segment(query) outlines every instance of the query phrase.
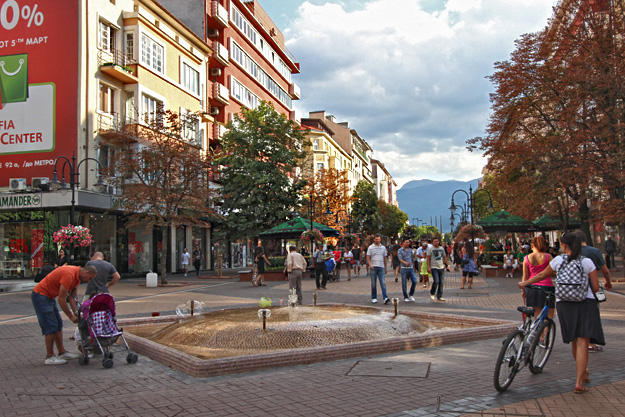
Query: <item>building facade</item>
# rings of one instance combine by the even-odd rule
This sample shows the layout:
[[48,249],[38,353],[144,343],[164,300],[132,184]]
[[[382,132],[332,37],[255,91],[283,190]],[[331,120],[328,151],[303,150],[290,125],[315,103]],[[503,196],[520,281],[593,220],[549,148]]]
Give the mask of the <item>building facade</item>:
[[[94,237],[94,245],[73,253],[75,264],[87,261],[90,251],[101,251],[124,274],[138,275],[157,268],[158,230],[124,230],[124,215],[111,209],[120,191],[110,186],[96,184],[103,169],[115,176],[110,160],[117,149],[107,145],[107,136],[129,126],[143,126],[162,109],[173,110],[188,118],[182,137],[191,146],[208,149],[213,120],[207,113],[200,118],[191,118],[190,113],[205,112],[207,99],[207,77],[212,50],[205,42],[160,5],[150,0],[61,0],[53,3],[39,4],[40,24],[31,25],[19,20],[9,35],[18,41],[13,48],[4,51],[7,55],[18,56],[27,75],[20,81],[25,94],[21,97],[3,97],[0,119],[14,121],[0,135],[7,137],[7,146],[0,147],[0,161],[2,173],[0,203],[0,239],[5,249],[0,255],[4,277],[31,277],[46,263],[54,263],[58,249],[52,241],[52,232],[69,223],[89,227]],[[210,245],[208,231],[182,226],[171,230],[167,253],[169,272],[177,271],[181,249],[198,243],[204,250]],[[54,174],[67,186],[57,190],[51,187]],[[15,134],[10,131],[28,128],[33,134],[30,140],[26,133]],[[2,78],[3,87],[16,80]],[[50,57],[64,65],[50,65]]]
[[397,185],[383,163],[376,159],[372,159],[373,176],[376,192],[379,199],[391,205],[398,206],[397,195],[396,196],[397,189]]

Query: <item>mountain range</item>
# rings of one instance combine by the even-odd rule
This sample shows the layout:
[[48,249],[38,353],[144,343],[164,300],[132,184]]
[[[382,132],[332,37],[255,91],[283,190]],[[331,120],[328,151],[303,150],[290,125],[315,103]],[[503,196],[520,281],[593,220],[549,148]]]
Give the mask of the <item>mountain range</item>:
[[[437,226],[444,233],[451,232],[449,205],[450,207],[452,194],[458,189],[463,190],[468,194],[470,185],[475,191],[478,184],[478,179],[467,181],[458,181],[454,180],[442,181],[437,181],[425,179],[421,180],[413,180],[403,185],[397,192],[397,199],[401,210],[408,214],[409,218],[410,224],[416,224],[419,218],[418,225],[429,224]],[[454,195],[454,201],[456,205],[463,205],[468,202],[465,193],[459,192]],[[457,217],[454,223],[458,223]]]

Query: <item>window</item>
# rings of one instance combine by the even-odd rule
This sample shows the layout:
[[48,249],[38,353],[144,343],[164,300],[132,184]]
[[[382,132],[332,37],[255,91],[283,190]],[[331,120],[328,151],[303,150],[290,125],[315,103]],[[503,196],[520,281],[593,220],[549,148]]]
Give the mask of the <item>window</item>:
[[319,150],[319,139],[314,139],[313,144],[313,150]]
[[115,96],[116,90],[104,83],[99,83],[99,90],[98,111],[109,114],[114,114],[115,106]]
[[106,175],[111,176],[115,175],[114,169],[114,165],[113,161],[115,153],[114,148],[107,146],[102,146],[97,150],[97,158],[102,168],[103,173]]
[[185,108],[181,108],[180,111],[181,116],[182,128],[181,135],[183,139],[190,143],[195,144],[199,144],[200,140],[198,135],[199,129],[199,121],[197,116]]
[[320,171],[324,169],[324,163],[317,163],[317,170]]
[[181,83],[184,88],[192,92],[197,95],[199,95],[199,72],[197,71],[187,64],[183,62],[182,64],[181,79]]
[[99,48],[106,51],[111,52],[115,51],[115,41],[117,30],[108,23],[101,21],[99,25]]
[[147,36],[142,34],[141,43],[141,63],[151,68],[160,73],[163,73],[163,47]]
[[163,105],[160,101],[149,96],[144,94],[142,98],[142,109],[143,119],[145,123],[149,124],[156,123],[160,125],[163,123],[162,116],[162,111]]
[[128,58],[133,59],[134,59],[134,33],[126,33],[126,54]]
[[260,99],[247,88],[237,80],[233,77],[231,77],[231,85],[230,94],[236,99],[244,105],[250,109],[255,109],[259,104]]

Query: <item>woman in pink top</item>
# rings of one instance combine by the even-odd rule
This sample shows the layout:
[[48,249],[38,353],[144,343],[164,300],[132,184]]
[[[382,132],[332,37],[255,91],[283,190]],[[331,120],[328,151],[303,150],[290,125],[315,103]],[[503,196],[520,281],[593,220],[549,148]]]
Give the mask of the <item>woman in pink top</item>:
[[[542,235],[532,238],[531,243],[532,253],[526,256],[523,263],[523,276],[522,281],[527,281],[547,268],[552,257],[546,252],[547,248],[545,240]],[[547,293],[554,293],[555,291],[551,277],[548,277],[532,285],[525,287],[526,306],[535,308],[535,317],[537,317],[545,304]],[[548,313],[548,317],[552,318],[554,314],[554,308],[551,306]]]

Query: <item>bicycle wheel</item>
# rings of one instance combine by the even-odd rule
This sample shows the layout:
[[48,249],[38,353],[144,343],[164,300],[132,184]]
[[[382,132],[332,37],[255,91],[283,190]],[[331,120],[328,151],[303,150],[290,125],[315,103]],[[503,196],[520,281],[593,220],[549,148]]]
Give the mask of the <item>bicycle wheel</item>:
[[536,336],[530,346],[531,358],[528,365],[530,371],[534,374],[542,373],[542,371],[548,360],[554,345],[556,336],[556,327],[554,322],[552,319],[546,318],[536,330]]
[[504,341],[498,356],[494,373],[494,385],[498,392],[505,392],[511,384],[517,372],[522,364],[517,361],[519,353],[523,346],[523,332],[517,329],[508,335],[508,336]]

